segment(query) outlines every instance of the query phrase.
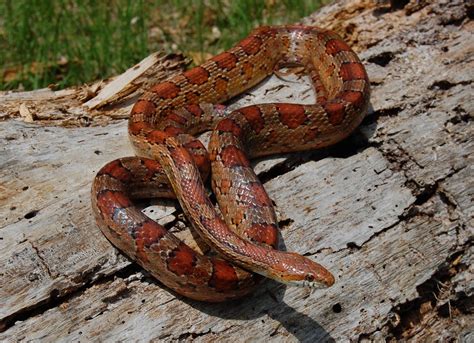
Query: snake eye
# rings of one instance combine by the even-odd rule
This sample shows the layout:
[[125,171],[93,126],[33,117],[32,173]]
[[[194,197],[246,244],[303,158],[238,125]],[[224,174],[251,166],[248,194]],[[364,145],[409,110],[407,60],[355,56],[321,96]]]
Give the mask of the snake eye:
[[305,276],[305,280],[311,282],[313,282],[315,278],[314,277],[313,275],[308,274]]

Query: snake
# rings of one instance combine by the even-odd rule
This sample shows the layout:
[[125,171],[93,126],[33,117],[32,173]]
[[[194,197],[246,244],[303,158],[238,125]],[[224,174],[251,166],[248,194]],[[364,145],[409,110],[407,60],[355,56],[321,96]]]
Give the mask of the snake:
[[[272,201],[252,168],[250,160],[264,156],[323,148],[339,142],[350,135],[361,123],[367,111],[370,91],[367,73],[356,53],[333,31],[313,26],[300,25],[260,26],[233,47],[186,71],[176,73],[143,93],[133,106],[128,122],[128,134],[137,156],[116,159],[102,167],[92,182],[92,207],[98,226],[107,239],[131,260],[135,261],[163,284],[183,296],[199,301],[218,302],[239,298],[250,293],[266,278],[288,285],[313,289],[331,287],[336,279],[325,267],[309,258],[296,253],[280,250],[278,221]],[[317,97],[313,104],[279,103],[262,103],[231,110],[226,103],[284,68],[298,68],[310,78]],[[204,252],[190,246],[165,227],[145,215],[134,203],[139,198],[176,198],[190,225],[209,248]],[[208,149],[195,136],[206,131],[211,131]],[[204,182],[210,174],[214,201],[210,197]]]

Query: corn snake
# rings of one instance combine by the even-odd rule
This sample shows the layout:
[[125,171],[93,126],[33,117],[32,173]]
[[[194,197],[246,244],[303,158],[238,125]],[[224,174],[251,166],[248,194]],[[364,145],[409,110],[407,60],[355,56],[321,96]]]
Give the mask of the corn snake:
[[[366,71],[355,53],[333,32],[314,27],[295,25],[258,28],[233,48],[214,57],[200,66],[175,75],[144,93],[134,106],[129,121],[129,135],[138,156],[111,161],[98,172],[92,186],[92,205],[99,227],[112,244],[166,285],[178,293],[193,299],[214,302],[237,298],[249,293],[261,279],[259,274],[293,286],[326,287],[335,283],[332,274],[320,265],[298,254],[276,250],[278,243],[277,219],[270,199],[250,166],[249,159],[272,154],[320,148],[336,143],[349,135],[361,122],[368,106],[369,84]],[[247,106],[229,113],[222,103],[257,84],[280,67],[287,65],[301,65],[311,78],[318,100],[312,105],[273,103]],[[218,255],[205,256],[193,250],[133,206],[131,197],[177,197],[192,226]],[[212,187],[217,198],[222,216],[217,212],[207,195],[201,179],[206,179],[212,168]],[[213,128],[208,152],[194,135]]]

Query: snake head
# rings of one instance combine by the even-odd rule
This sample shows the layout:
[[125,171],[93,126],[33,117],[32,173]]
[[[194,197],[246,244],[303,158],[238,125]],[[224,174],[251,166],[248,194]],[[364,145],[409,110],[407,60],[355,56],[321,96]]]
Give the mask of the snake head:
[[280,282],[293,286],[315,288],[326,288],[332,286],[335,281],[334,276],[325,268],[321,265],[305,257],[295,253],[287,252],[284,257],[279,261],[278,266],[274,269],[278,271],[273,278]]

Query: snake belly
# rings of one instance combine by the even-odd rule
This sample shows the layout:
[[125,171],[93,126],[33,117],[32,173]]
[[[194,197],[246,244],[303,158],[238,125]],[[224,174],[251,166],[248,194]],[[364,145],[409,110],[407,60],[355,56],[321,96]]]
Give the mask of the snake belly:
[[[327,287],[335,283],[332,274],[322,266],[299,254],[277,250],[279,236],[276,216],[270,199],[251,167],[248,159],[262,156],[320,148],[333,144],[347,137],[361,122],[367,110],[369,98],[369,83],[366,71],[356,54],[333,32],[316,27],[292,25],[258,28],[234,47],[216,56],[199,66],[175,75],[145,92],[133,107],[129,121],[129,135],[138,157],[127,157],[110,162],[99,171],[92,185],[92,206],[99,228],[111,243],[168,287],[180,294],[196,300],[218,302],[241,297],[251,292],[264,276],[289,285],[316,287]],[[310,77],[317,95],[316,104],[270,103],[247,106],[231,112],[221,104],[252,87],[284,65],[300,65]],[[208,255],[195,251],[162,226],[147,217],[133,205],[133,198],[176,197],[191,225],[212,249]],[[219,204],[220,214],[209,199],[203,184],[212,169],[212,189]],[[208,152],[195,135],[212,129]]]

